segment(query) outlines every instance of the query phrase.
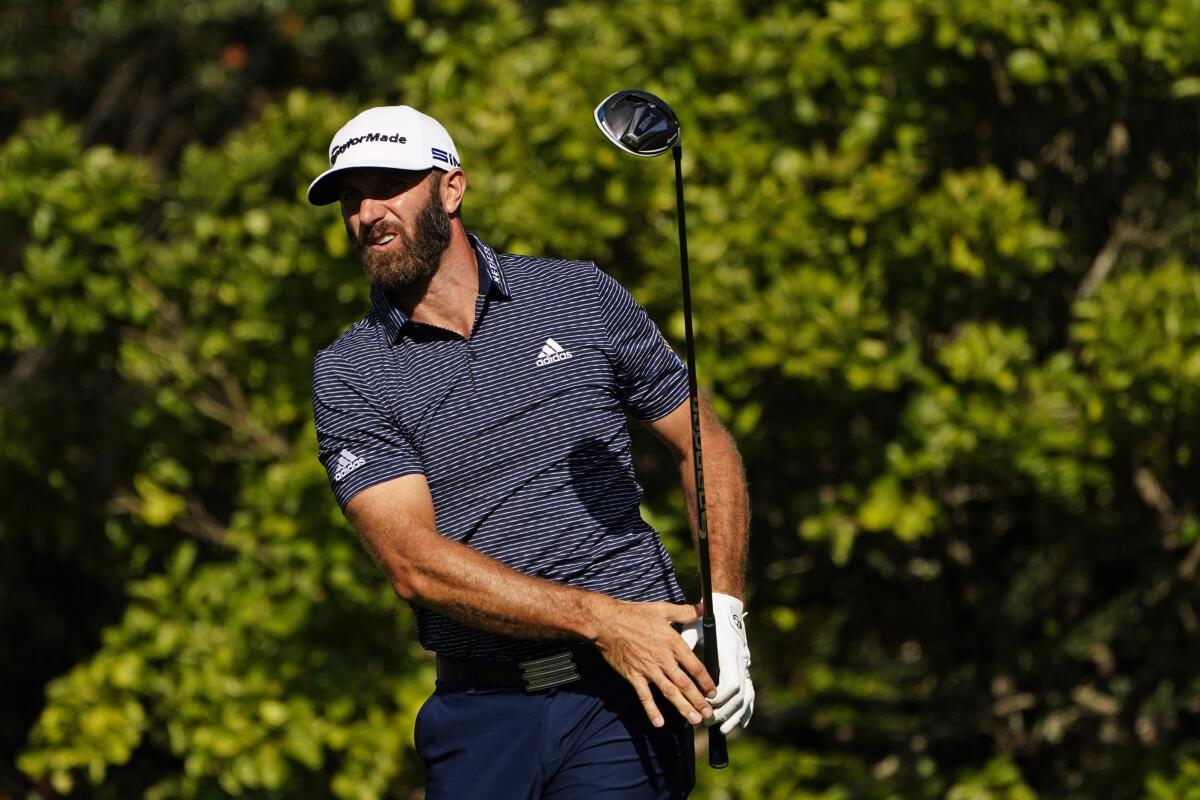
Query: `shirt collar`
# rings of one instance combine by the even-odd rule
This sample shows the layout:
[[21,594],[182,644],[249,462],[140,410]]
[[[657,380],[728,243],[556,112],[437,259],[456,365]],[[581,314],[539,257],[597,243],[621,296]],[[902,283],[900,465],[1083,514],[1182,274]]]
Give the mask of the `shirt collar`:
[[[493,249],[472,232],[468,232],[467,236],[475,252],[479,278],[479,294],[486,295],[494,289],[505,298],[512,298],[501,268],[499,258]],[[387,333],[389,346],[395,343],[410,320],[408,314],[391,300],[390,295],[377,284],[372,283],[370,294],[372,305],[381,319]]]
[[494,286],[505,298],[512,299],[508,284],[503,275],[498,257],[493,249],[472,232],[468,232],[468,238],[475,250],[479,266],[481,294],[486,293],[484,289],[486,277],[486,285],[490,288]]

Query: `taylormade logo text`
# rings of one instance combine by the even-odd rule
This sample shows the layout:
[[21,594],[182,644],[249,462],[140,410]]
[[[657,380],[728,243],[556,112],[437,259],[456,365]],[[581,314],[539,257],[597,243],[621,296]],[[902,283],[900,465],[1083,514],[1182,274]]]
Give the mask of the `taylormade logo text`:
[[336,161],[345,151],[351,147],[364,142],[379,142],[381,141],[402,144],[406,144],[406,137],[396,133],[390,135],[383,133],[370,133],[352,138],[334,148],[330,155],[330,166],[335,165]]

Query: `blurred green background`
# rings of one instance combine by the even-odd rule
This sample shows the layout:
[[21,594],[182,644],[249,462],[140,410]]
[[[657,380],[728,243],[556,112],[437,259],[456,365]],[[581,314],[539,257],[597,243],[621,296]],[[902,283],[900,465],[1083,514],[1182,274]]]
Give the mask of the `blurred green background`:
[[[501,250],[596,260],[630,287],[676,343],[682,340],[671,161],[627,158],[595,130],[590,111],[610,91],[639,86],[664,96],[682,116],[701,384],[742,445],[755,503],[748,606],[759,707],[724,773],[701,768],[696,798],[1027,800],[1034,797],[1200,799],[1200,7],[1200,0],[693,2],[259,0],[5,2],[0,23],[0,798],[416,798],[423,779],[411,745],[412,718],[433,682],[410,617],[343,522],[316,458],[310,406],[311,356],[364,312],[368,290],[335,212],[302,202],[334,130],[366,105],[407,102],[445,121],[470,176],[466,223]],[[664,451],[643,434],[637,441],[648,518],[663,530],[684,576],[696,585],[678,489]]]

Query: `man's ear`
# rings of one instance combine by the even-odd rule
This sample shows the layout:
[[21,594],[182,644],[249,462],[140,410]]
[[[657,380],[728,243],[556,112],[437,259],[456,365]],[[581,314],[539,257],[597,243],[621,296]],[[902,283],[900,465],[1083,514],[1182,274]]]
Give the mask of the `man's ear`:
[[449,216],[454,216],[460,211],[467,186],[467,178],[465,172],[460,168],[455,168],[448,171],[443,177],[441,184],[441,196],[442,206]]

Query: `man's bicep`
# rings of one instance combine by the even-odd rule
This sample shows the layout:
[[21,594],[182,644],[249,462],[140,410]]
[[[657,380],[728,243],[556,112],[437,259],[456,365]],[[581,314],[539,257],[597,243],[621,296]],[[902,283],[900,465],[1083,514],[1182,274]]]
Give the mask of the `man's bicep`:
[[336,499],[343,508],[360,492],[395,478],[423,472],[421,460],[410,438],[392,418],[374,386],[340,356],[330,351],[321,351],[315,360],[313,387],[314,424],[316,429],[320,460],[325,468]]
[[401,582],[413,559],[431,541],[430,537],[437,537],[434,507],[425,476],[420,474],[409,474],[371,486],[355,494],[346,504],[345,513],[363,543],[395,582]]
[[691,452],[691,435],[690,402],[686,397],[683,402],[679,403],[675,408],[663,416],[649,421],[643,421],[644,425],[652,431],[659,440],[665,443],[677,460]]
[[656,420],[677,406],[680,400],[687,397],[688,383],[686,367],[668,345],[662,334],[651,318],[626,289],[610,276],[596,268],[598,300],[607,340],[606,350],[614,369],[615,391],[625,410],[639,420]]
[[[692,431],[690,401],[687,397],[665,416],[643,423],[667,446],[675,457],[680,460],[692,455]],[[705,446],[705,455],[715,445],[728,443],[729,446],[734,446],[732,438],[720,421],[704,396],[700,395],[699,400],[702,436]]]

